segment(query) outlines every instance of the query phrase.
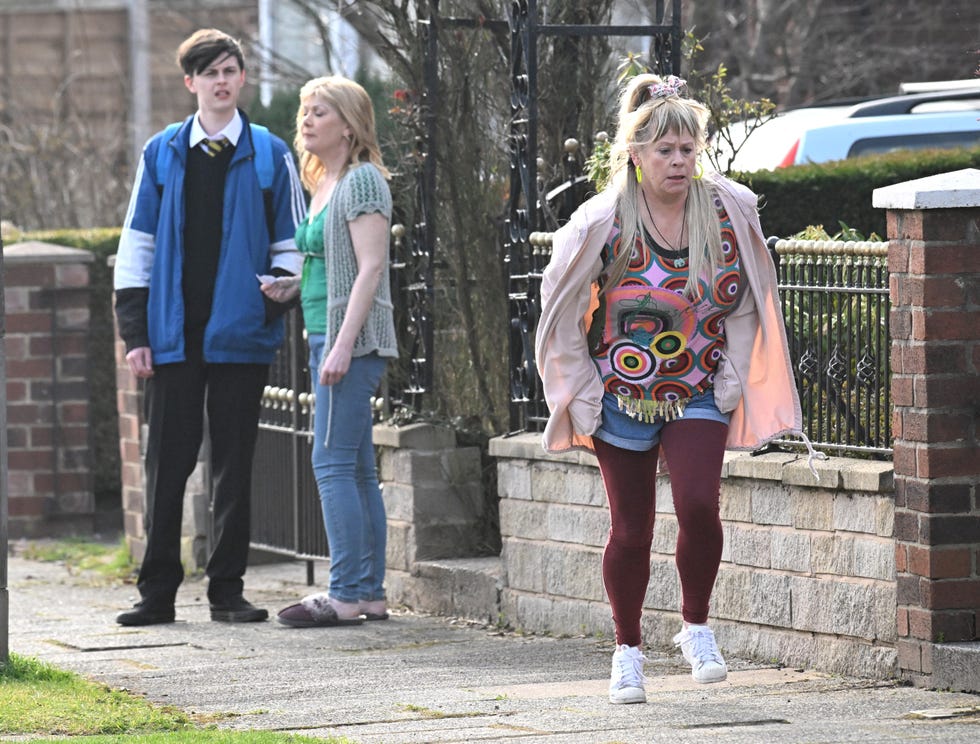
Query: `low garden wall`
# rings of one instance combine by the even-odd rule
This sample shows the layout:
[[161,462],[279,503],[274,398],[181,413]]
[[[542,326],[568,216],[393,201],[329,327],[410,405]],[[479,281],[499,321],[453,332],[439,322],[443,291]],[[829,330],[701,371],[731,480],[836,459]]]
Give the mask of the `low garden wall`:
[[[892,463],[836,458],[817,462],[818,483],[806,466],[806,456],[788,453],[751,454],[729,452],[722,472],[721,513],[726,542],[712,600],[710,620],[722,649],[735,656],[768,660],[831,672],[881,678],[894,676],[896,669],[896,605],[893,480]],[[595,458],[583,452],[551,457],[541,450],[538,434],[493,439],[490,452],[498,458],[503,575],[501,614],[517,628],[563,634],[613,634],[611,616],[601,580],[601,557],[609,526],[609,515]],[[646,644],[666,649],[681,626],[679,583],[673,557],[677,533],[668,475],[659,476],[657,486],[657,514],[651,558],[651,579],[644,605],[643,632]]]
[[[389,526],[387,580],[389,601],[419,610],[509,626],[528,632],[611,637],[614,628],[601,577],[601,558],[609,527],[609,513],[595,458],[585,452],[550,456],[541,449],[539,433],[492,438],[489,449],[497,464],[501,550],[492,556],[478,549],[488,511],[479,491],[479,450],[457,447],[452,430],[420,423],[405,427],[375,426]],[[721,511],[726,543],[712,601],[711,622],[723,650],[735,656],[871,678],[891,678],[897,675],[896,586],[892,462],[834,458],[816,462],[819,483],[810,472],[804,455],[777,452],[759,455],[729,452],[722,472]],[[680,589],[673,557],[677,531],[668,475],[658,477],[658,509],[643,622],[644,644],[666,649],[680,626]]]

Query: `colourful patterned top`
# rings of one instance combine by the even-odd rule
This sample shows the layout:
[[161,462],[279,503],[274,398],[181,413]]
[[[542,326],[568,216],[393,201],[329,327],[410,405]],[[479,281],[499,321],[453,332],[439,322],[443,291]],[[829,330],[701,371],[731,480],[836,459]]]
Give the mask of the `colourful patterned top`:
[[[724,260],[710,289],[701,280],[702,298],[692,301],[682,294],[689,274],[683,252],[666,251],[646,233],[647,250],[642,235],[638,234],[627,273],[619,285],[604,294],[592,318],[589,334],[590,352],[602,378],[606,392],[616,395],[621,409],[633,418],[650,421],[659,416],[669,420],[681,416],[687,400],[711,388],[718,362],[725,345],[724,318],[735,306],[744,283],[734,232],[727,214],[716,199],[720,222]],[[608,265],[619,250],[620,225],[617,217],[602,252],[603,264]]]

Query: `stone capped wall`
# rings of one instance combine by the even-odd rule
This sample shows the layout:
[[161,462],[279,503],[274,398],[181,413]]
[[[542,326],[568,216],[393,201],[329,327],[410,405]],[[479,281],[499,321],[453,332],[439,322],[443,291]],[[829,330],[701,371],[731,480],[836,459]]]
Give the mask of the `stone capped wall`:
[[[893,677],[896,667],[896,600],[891,463],[834,458],[817,464],[819,483],[808,470],[805,457],[781,452],[757,456],[729,452],[723,470],[721,512],[726,543],[711,605],[711,623],[722,649],[734,655],[869,677]],[[503,615],[516,627],[563,634],[614,633],[601,578],[601,558],[610,522],[603,487],[593,456],[578,453],[549,457],[540,448],[538,434],[493,439],[491,453],[497,456],[504,574]],[[677,534],[668,475],[658,477],[657,514],[650,562],[651,578],[644,605],[643,630],[645,643],[666,649],[681,626],[679,583],[673,557]]]

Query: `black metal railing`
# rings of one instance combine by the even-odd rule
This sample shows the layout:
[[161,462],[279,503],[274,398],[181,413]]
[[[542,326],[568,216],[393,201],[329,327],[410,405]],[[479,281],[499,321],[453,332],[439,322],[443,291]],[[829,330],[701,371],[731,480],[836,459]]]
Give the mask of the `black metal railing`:
[[[891,429],[889,337],[889,295],[886,242],[803,241],[771,239],[769,247],[777,266],[778,284],[792,361],[803,412],[803,429],[816,448],[830,453],[887,457],[892,454]],[[546,265],[551,253],[552,232],[534,232],[528,237],[536,263]],[[542,430],[547,414],[530,420]],[[546,411],[543,395],[534,405]],[[779,444],[796,445],[795,440],[783,440]]]
[[769,240],[776,259],[780,292],[791,355],[794,364],[807,436],[821,449],[843,453],[866,453],[886,457],[892,453],[891,432],[889,337],[889,295],[886,242]]

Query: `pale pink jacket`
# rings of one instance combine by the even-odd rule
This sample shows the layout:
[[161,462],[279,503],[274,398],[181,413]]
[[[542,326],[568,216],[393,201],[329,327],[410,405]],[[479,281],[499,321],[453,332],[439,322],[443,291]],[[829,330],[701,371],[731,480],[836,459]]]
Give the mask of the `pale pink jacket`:
[[[704,174],[716,190],[731,220],[748,289],[725,322],[726,352],[718,368],[714,387],[715,399],[720,411],[732,413],[727,444],[730,449],[755,449],[780,436],[801,435],[812,455],[813,451],[802,431],[802,415],[790,361],[774,266],[769,257],[758,216],[756,195],[747,188],[717,174]],[[574,449],[593,450],[591,436],[600,425],[603,385],[587,346],[587,316],[594,307],[596,282],[602,268],[600,253],[615,218],[616,193],[609,188],[581,205],[566,224],[553,235],[553,255],[544,273],[541,288],[542,311],[535,342],[536,360],[551,414],[543,435],[543,447],[551,453]]]

